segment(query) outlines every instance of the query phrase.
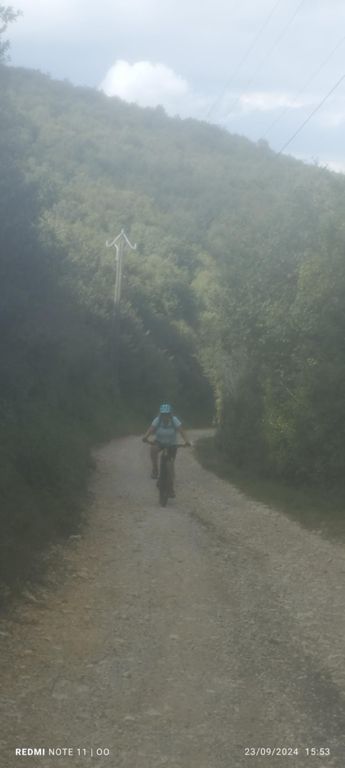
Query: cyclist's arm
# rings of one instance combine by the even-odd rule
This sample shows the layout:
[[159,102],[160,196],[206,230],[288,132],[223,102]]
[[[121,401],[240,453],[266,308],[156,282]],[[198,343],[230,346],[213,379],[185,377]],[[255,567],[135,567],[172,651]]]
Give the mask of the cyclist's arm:
[[178,431],[184,441],[184,442],[186,445],[190,445],[190,442],[188,436],[187,436],[185,431],[183,429],[181,425],[178,429]]
[[149,436],[155,433],[156,429],[157,428],[152,425],[150,425],[150,426],[144,435],[142,439],[145,440],[147,440]]

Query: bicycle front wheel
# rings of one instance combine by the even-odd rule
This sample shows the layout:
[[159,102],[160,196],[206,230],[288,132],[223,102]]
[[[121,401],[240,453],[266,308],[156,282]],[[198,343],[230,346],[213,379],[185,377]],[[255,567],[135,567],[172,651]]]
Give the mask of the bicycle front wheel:
[[167,503],[168,499],[168,484],[169,480],[167,463],[166,459],[162,456],[160,464],[159,489],[159,498],[161,506],[165,507]]

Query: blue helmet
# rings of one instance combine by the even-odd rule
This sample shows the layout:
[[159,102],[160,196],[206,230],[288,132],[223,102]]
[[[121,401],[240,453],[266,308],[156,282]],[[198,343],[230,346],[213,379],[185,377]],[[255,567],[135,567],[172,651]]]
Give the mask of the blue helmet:
[[171,405],[166,403],[161,405],[159,410],[160,414],[172,414],[173,410]]

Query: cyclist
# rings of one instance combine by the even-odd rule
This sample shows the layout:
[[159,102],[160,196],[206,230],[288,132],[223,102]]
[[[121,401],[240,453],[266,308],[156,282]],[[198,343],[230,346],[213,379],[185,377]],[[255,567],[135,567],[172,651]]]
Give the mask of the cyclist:
[[[178,442],[177,437],[180,433],[185,445],[191,445],[182,427],[182,423],[177,417],[173,415],[173,409],[170,404],[165,403],[160,406],[159,415],[155,418],[145,434],[142,438],[143,442],[147,442],[150,435],[154,435],[154,442],[151,446],[151,451],[152,471],[151,476],[154,480],[158,478],[158,456],[163,447],[170,447],[173,460],[175,460],[177,451],[176,447]],[[171,495],[175,495],[173,491]]]

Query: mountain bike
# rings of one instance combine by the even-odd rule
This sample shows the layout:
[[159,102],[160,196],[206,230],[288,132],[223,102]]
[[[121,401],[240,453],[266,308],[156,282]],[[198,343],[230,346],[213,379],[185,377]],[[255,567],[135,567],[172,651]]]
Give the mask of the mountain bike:
[[[173,498],[175,494],[173,493],[174,473],[174,462],[176,455],[178,449],[187,447],[189,444],[178,445],[162,447],[160,452],[159,475],[157,482],[157,487],[159,491],[159,500],[161,506],[165,507],[169,498]],[[153,444],[153,441],[147,440],[147,444]]]

